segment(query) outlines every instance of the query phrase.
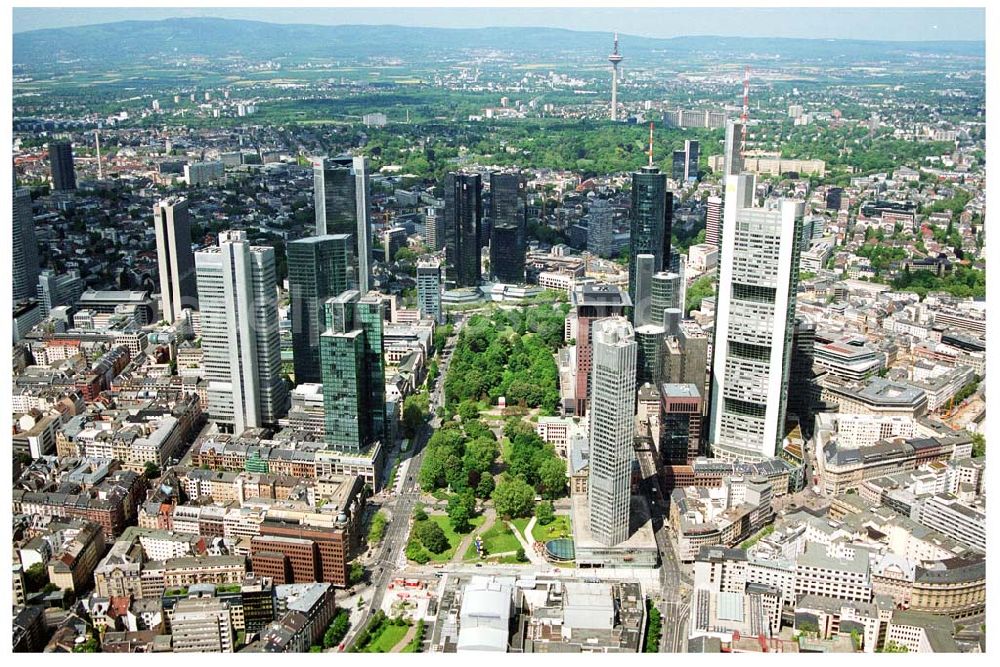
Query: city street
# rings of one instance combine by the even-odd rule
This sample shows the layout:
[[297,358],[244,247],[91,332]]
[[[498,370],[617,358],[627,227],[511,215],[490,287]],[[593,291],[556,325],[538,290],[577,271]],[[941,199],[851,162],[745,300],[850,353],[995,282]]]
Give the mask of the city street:
[[365,611],[361,622],[352,627],[343,644],[345,650],[351,646],[360,630],[381,606],[388,585],[406,565],[405,548],[409,535],[411,516],[420,496],[417,478],[424,452],[424,447],[436,428],[441,424],[435,412],[443,403],[443,386],[454,345],[464,320],[459,314],[456,319],[453,335],[440,352],[440,372],[430,393],[429,406],[430,420],[422,425],[412,441],[409,451],[411,457],[405,467],[405,476],[402,480],[399,493],[395,495],[392,489],[385,490],[389,499],[382,507],[389,516],[383,539],[371,564],[371,585],[365,590],[372,595],[365,599]]
[[655,537],[661,561],[660,570],[660,595],[662,602],[659,607],[662,615],[662,634],[659,652],[686,652],[686,640],[687,622],[690,606],[691,583],[682,570],[669,525],[669,498],[664,498],[660,486],[654,450],[646,449],[636,451],[643,479],[642,489],[648,500]]

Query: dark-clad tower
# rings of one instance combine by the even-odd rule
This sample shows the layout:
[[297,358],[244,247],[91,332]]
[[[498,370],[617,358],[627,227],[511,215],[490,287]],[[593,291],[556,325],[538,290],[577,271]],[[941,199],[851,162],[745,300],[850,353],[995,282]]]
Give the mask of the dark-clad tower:
[[48,149],[53,191],[71,191],[76,189],[76,182],[73,161],[72,146],[69,141],[49,142]]
[[518,171],[508,173],[490,173],[490,188],[491,194],[490,215],[492,226],[490,244],[490,268],[493,279],[503,283],[522,283],[524,279],[524,264],[526,237],[526,181]]
[[672,213],[672,194],[667,192],[666,185],[667,176],[654,166],[645,166],[632,174],[631,209],[630,231],[629,294],[634,303],[635,297],[636,267],[637,256],[641,254],[650,254],[654,256],[653,273],[664,271],[664,262],[669,255]]
[[481,277],[481,266],[482,186],[480,174],[452,173],[446,175],[444,191],[445,204],[444,215],[446,258],[446,280],[456,287],[477,287]]

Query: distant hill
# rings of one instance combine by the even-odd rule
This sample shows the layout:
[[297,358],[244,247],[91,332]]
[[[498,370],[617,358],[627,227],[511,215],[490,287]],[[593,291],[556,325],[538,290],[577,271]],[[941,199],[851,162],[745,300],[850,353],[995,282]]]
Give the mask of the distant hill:
[[[13,34],[13,63],[38,67],[74,59],[97,66],[170,57],[203,57],[215,59],[236,56],[258,59],[285,57],[302,58],[334,58],[346,63],[365,61],[372,57],[391,57],[427,63],[437,57],[453,58],[490,50],[519,53],[527,63],[540,58],[560,59],[592,52],[599,63],[611,48],[611,33],[583,32],[550,28],[513,28],[449,29],[396,26],[350,25],[330,26],[271,23],[209,18],[181,18],[158,21],[132,21],[25,32]],[[985,57],[984,42],[885,42],[846,40],[776,39],[696,36],[661,39],[621,35],[621,45],[627,64],[646,64],[701,55],[745,59],[750,54],[787,59],[797,62],[891,62],[909,59],[913,53]]]

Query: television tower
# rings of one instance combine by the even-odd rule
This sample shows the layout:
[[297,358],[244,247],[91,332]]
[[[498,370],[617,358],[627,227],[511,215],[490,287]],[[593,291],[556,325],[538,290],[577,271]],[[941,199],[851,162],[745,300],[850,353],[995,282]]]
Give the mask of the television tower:
[[749,88],[750,70],[749,66],[745,66],[743,85],[743,105],[741,117],[742,131],[740,151],[741,157],[745,157],[746,151],[746,143],[747,129],[749,117]]
[[623,60],[623,56],[619,54],[618,47],[618,34],[614,34],[614,46],[613,53],[609,55],[608,59],[613,68],[612,83],[611,114],[611,121],[617,121],[617,98],[618,70],[619,63]]

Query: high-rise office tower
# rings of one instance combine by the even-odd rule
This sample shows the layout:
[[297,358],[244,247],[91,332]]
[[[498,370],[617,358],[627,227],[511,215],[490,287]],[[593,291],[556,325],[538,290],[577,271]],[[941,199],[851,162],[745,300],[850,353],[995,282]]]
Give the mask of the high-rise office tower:
[[350,290],[328,300],[325,305],[325,328],[320,341],[326,435],[326,442],[335,450],[355,453],[363,451],[370,445],[384,438],[386,420],[383,327],[381,299],[377,293],[370,293],[362,297],[358,291]]
[[595,199],[590,202],[588,214],[589,222],[587,230],[587,251],[601,257],[610,257],[613,253],[614,238],[613,211],[609,202],[603,199]]
[[789,393],[787,411],[797,416],[804,431],[811,432],[814,393],[813,368],[815,353],[816,325],[808,320],[796,319],[794,324],[791,359],[789,375]]
[[444,315],[441,303],[441,269],[440,262],[435,258],[419,261],[417,267],[417,285],[418,305],[420,316],[433,319],[436,324],[444,324]]
[[674,150],[672,154],[671,169],[671,176],[674,181],[684,181],[687,168],[687,153],[683,150]]
[[681,277],[678,273],[666,272],[658,272],[651,277],[651,301],[649,319],[652,324],[664,325],[664,312],[668,309],[681,308],[680,294],[681,290]]
[[631,471],[634,451],[637,348],[632,327],[623,317],[598,320],[593,326],[593,358],[592,381],[593,399],[590,414],[590,468],[588,495],[590,526],[594,538],[604,545],[613,546],[625,541],[629,535],[629,512]]
[[660,455],[663,463],[669,465],[681,465],[688,464],[699,456],[701,436],[702,414],[701,388],[693,384],[662,383],[660,387],[661,400],[660,423]]
[[729,176],[734,176],[743,172],[743,156],[741,152],[741,141],[743,129],[743,124],[732,121],[727,121],[724,145],[724,153],[723,182]]
[[651,254],[641,254],[636,256],[635,289],[634,288],[632,322],[634,327],[640,327],[647,324],[657,324],[651,318],[652,282],[654,271],[655,257]]
[[741,206],[746,200],[745,188],[753,181],[741,177],[726,179],[725,219],[713,346],[710,441],[715,455],[722,458],[755,461],[774,456],[784,432],[796,292],[799,269],[800,237],[804,203],[799,201],[782,200],[772,207],[760,208]]
[[319,158],[313,161],[314,181],[314,197],[316,221],[316,235],[350,234],[354,237],[353,255],[357,264],[352,280],[363,293],[371,289],[373,260],[372,251],[372,232],[370,216],[370,189],[367,158],[343,155],[333,158]]
[[698,177],[699,170],[700,148],[700,143],[696,140],[685,140],[685,146],[684,150],[686,161],[684,173],[684,180],[688,182],[696,182]]
[[69,141],[49,142],[48,147],[52,184],[52,189],[56,191],[71,191],[76,189],[76,183],[73,159],[72,146]]
[[444,216],[444,211],[443,207],[429,206],[425,208],[425,232],[428,248],[432,251],[436,252],[445,247]]
[[645,324],[635,328],[635,338],[637,346],[637,360],[636,369],[637,387],[647,383],[655,386],[660,380],[665,330],[662,325],[650,324]]
[[322,236],[309,237],[290,242],[286,246],[292,329],[294,367],[296,384],[321,382],[320,345],[320,335],[325,329],[323,308],[328,299],[356,286],[350,280],[355,262],[353,252],[353,234],[331,234]]
[[638,254],[652,254],[654,258],[654,273],[663,270],[665,261],[669,256],[672,213],[672,194],[666,191],[666,174],[661,173],[655,166],[645,166],[632,174],[630,237],[629,290],[629,297],[635,302],[635,290],[637,259]]
[[629,296],[616,286],[604,284],[587,283],[574,286],[570,296],[577,324],[574,399],[571,408],[575,416],[582,416],[586,414],[590,390],[593,351],[592,346],[592,323],[597,320],[615,316],[622,316],[627,308],[633,306]]
[[526,181],[520,172],[495,172],[490,174],[490,219],[491,223],[490,250],[491,276],[498,282],[515,284],[524,282],[524,271],[527,222]]
[[518,231],[516,227],[510,226],[493,226],[490,247],[490,273],[493,280],[500,283],[515,284],[524,283],[525,273],[524,253],[518,251]]
[[722,198],[715,196],[709,196],[707,200],[706,219],[706,230],[705,243],[718,248],[720,243],[720,233],[722,217]]
[[13,232],[12,265],[13,299],[14,303],[27,299],[32,299],[36,297],[39,272],[39,252],[35,229],[30,191],[26,188],[19,188],[15,186],[13,194]]
[[444,221],[446,248],[446,279],[456,287],[477,287],[481,278],[481,267],[482,187],[480,174],[452,173],[446,175],[444,190],[445,202]]
[[162,315],[163,319],[172,324],[181,314],[184,308],[197,309],[197,291],[194,256],[191,247],[190,220],[187,200],[183,198],[170,198],[154,204],[154,227],[158,260]]
[[244,231],[231,230],[220,233],[218,245],[195,253],[195,261],[202,334],[202,346],[208,398],[208,412],[213,419],[238,434],[246,429],[274,423],[287,412],[289,400],[288,389],[281,375],[280,343],[277,307],[277,284],[274,249],[266,246],[251,246]]

